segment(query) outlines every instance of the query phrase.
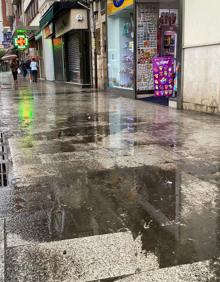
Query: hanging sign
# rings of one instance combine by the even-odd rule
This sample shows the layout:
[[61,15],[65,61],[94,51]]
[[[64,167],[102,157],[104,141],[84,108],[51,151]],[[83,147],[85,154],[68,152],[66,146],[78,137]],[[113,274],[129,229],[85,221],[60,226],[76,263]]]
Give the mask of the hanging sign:
[[171,57],[156,57],[152,59],[153,65],[154,86],[154,92],[155,96],[171,96],[173,95],[174,87],[174,59]]
[[28,37],[27,39],[26,35],[18,35],[14,38],[14,42],[15,48],[16,46],[19,50],[23,50],[27,48],[28,46]]

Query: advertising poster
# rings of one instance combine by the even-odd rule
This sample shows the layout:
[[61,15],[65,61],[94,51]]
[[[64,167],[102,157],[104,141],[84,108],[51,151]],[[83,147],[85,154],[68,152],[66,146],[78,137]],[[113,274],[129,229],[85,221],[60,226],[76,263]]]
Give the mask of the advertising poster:
[[153,68],[154,84],[154,92],[155,96],[166,96],[168,97],[173,95],[174,89],[174,59],[171,57],[156,57],[152,59],[153,64]]

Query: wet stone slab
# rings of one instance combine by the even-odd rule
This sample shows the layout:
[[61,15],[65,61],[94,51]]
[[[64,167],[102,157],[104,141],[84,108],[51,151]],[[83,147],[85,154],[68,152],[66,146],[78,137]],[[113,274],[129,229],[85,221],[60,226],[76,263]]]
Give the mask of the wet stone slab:
[[154,271],[145,272],[140,274],[132,275],[124,278],[113,280],[115,282],[161,282],[161,281],[165,282],[169,282],[173,281],[178,282],[202,282],[213,281],[217,281],[219,280],[212,280],[212,278],[214,279],[213,272],[211,269],[210,265],[210,261],[203,261],[205,262],[200,262],[191,264],[178,266],[174,267],[166,268]]
[[136,268],[135,245],[130,231],[121,233],[99,236],[56,242],[25,246],[7,249],[7,260],[11,262],[7,266],[7,282],[13,282],[15,281],[22,282],[26,281],[31,282],[41,281],[42,282],[67,281],[65,282],[91,281],[124,275],[135,274]]
[[143,253],[146,257],[151,252],[158,258],[159,267],[165,267],[189,263],[212,258],[219,255],[220,251],[216,247],[219,241],[218,210],[217,202],[218,190],[216,186],[180,172],[171,163],[160,167],[154,166],[145,166],[139,167],[96,170],[67,169],[66,165],[60,168],[58,174],[52,178],[48,177],[43,187],[41,182],[32,187],[20,187],[14,196],[16,200],[18,209],[6,222],[6,229],[8,246],[14,246],[49,241],[55,241],[118,232],[128,230],[132,232],[134,238],[139,238]]

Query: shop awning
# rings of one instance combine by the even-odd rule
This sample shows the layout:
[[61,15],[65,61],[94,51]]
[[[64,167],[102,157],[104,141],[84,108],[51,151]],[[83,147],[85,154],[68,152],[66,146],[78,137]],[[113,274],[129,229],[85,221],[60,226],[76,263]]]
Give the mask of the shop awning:
[[83,9],[85,7],[81,5],[80,4],[78,0],[73,0],[75,1],[63,2],[55,2],[47,11],[43,16],[40,21],[40,28],[41,30],[45,27],[57,17],[59,13],[64,13],[69,10],[75,8],[75,9],[79,8]]

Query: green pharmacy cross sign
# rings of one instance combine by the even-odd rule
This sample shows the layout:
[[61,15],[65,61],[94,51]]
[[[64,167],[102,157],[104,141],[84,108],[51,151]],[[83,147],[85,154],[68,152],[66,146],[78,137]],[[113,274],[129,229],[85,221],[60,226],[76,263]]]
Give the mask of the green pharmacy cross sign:
[[14,42],[15,48],[16,46],[19,50],[23,50],[27,48],[28,46],[28,37],[27,39],[26,35],[17,35],[14,40]]

